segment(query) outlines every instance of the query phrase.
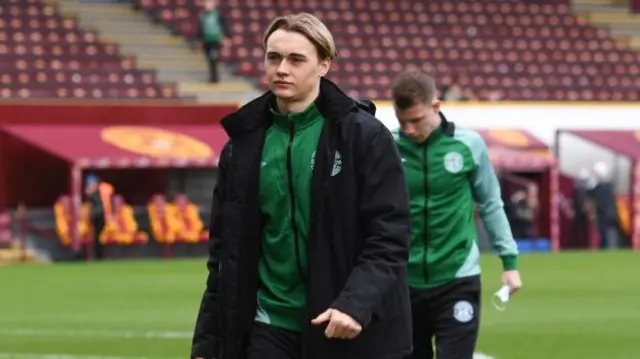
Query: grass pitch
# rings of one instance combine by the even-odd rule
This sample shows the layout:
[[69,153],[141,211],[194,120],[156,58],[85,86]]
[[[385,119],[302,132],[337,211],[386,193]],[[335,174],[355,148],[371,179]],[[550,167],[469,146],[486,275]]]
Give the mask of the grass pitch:
[[[204,259],[194,260],[116,262],[66,265],[14,266],[0,268],[0,359],[140,359],[144,358],[163,359],[186,358],[189,354],[191,335],[206,276]],[[513,298],[505,312],[498,312],[489,304],[489,296],[499,288],[500,269],[498,258],[488,255],[483,257],[484,306],[478,350],[499,359],[580,359],[640,359],[640,253],[612,252],[608,253],[577,253],[522,255],[521,261],[524,289]]]

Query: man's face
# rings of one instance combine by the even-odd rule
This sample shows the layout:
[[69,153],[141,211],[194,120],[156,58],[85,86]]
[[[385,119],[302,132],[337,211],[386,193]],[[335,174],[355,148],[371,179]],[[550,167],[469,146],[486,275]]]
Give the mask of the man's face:
[[216,0],[205,0],[204,5],[205,10],[208,11],[212,11],[216,9],[218,4]]
[[327,73],[331,65],[331,60],[319,60],[316,49],[312,43],[303,35],[296,32],[291,32],[283,30],[276,30],[269,38],[266,45],[265,66],[266,75],[269,86],[278,99],[288,102],[293,102],[305,100],[317,85],[321,77]]
[[434,129],[438,126],[439,112],[440,104],[438,100],[435,100],[431,103],[419,102],[406,109],[400,109],[395,106],[394,107],[396,117],[405,136],[417,143],[421,143],[425,141]]

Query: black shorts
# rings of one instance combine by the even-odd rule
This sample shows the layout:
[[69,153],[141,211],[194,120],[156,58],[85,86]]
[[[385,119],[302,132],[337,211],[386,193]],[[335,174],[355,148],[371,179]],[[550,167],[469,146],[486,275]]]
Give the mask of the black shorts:
[[431,359],[435,356],[432,340],[435,336],[436,359],[472,359],[476,344],[478,335],[480,320],[481,280],[479,275],[474,277],[461,278],[439,287],[423,290],[411,288],[412,315],[413,325],[413,340],[414,348],[413,359]]
[[247,351],[247,359],[302,359],[302,352],[301,333],[287,330],[261,323],[256,322],[252,330]]

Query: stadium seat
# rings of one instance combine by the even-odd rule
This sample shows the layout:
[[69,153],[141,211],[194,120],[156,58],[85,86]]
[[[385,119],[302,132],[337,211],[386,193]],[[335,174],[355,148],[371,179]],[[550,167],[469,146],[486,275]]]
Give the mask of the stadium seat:
[[[72,202],[70,196],[66,195],[61,195],[54,205],[54,212],[56,233],[62,245],[69,247],[72,243],[72,237],[71,228],[73,224],[72,213]],[[89,214],[90,208],[88,204],[82,204],[78,213],[77,230],[77,235],[81,243],[88,243],[92,237],[92,232]]]
[[177,194],[173,200],[173,205],[175,206],[174,213],[180,225],[180,228],[178,234],[179,239],[187,243],[199,243],[208,241],[208,231],[204,230],[204,225],[200,216],[198,208],[195,204],[191,203],[186,195],[182,194]]
[[180,230],[180,225],[175,216],[175,207],[171,204],[167,203],[165,196],[160,194],[154,194],[147,206],[152,234],[157,243],[165,245],[170,245],[176,242],[177,237]]
[[140,231],[131,206],[127,204],[122,196],[118,195],[113,195],[112,200],[112,210],[111,219],[106,221],[104,230],[100,234],[99,240],[102,244],[109,245],[133,245],[148,243],[148,236],[145,232]]

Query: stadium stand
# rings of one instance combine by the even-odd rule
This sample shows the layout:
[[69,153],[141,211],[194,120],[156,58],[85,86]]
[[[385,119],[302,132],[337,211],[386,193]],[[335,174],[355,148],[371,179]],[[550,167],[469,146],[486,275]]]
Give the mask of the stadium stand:
[[10,247],[13,239],[13,232],[11,226],[12,219],[11,218],[11,214],[7,212],[2,212],[4,213],[0,213],[0,248]]
[[174,84],[158,82],[154,71],[137,68],[135,58],[121,55],[117,44],[101,41],[98,33],[79,29],[77,19],[61,17],[55,7],[38,0],[5,0],[0,8],[0,69],[4,70],[0,76],[0,98],[67,98],[96,99],[179,99]]
[[[427,2],[399,1],[352,1],[342,0],[278,2],[271,0],[242,1],[232,0],[220,2],[231,23],[233,50],[224,52],[223,59],[236,64],[238,74],[259,79],[262,73],[261,32],[276,15],[300,11],[312,12],[322,18],[337,36],[340,58],[331,73],[331,78],[354,96],[381,99],[389,99],[388,87],[392,74],[408,67],[421,68],[430,73],[437,73],[443,86],[458,85],[470,90],[480,100],[489,99],[497,93],[506,100],[599,100],[636,101],[640,99],[640,53],[634,51],[626,44],[617,42],[607,30],[593,26],[583,17],[576,17],[567,1],[455,1],[436,0]],[[163,24],[188,38],[194,37],[198,6],[195,0],[140,0],[140,7]],[[262,77],[259,84],[263,89],[266,85]]]

